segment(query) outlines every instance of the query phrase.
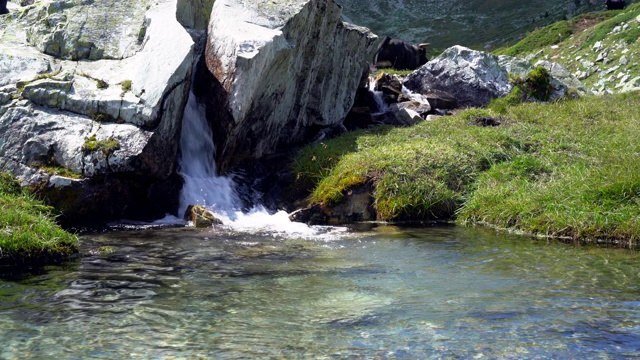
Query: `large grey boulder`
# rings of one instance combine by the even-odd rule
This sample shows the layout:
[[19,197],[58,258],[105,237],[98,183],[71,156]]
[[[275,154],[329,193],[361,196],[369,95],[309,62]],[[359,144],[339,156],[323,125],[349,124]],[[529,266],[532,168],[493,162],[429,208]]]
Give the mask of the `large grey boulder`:
[[155,3],[144,1],[95,2],[61,1],[43,1],[0,19],[0,160],[0,168],[10,171],[20,179],[23,185],[39,189],[65,216],[76,218],[136,216],[133,209],[143,209],[151,188],[170,179],[174,173],[183,110],[189,89],[194,52],[194,41],[176,18],[176,0],[161,0]]
[[215,113],[226,119],[221,125],[214,124],[214,131],[225,133],[221,141],[217,141],[219,166],[223,171],[229,168],[231,159],[236,162],[246,159],[258,159],[288,147],[307,142],[316,137],[324,129],[340,126],[351,107],[369,54],[376,36],[365,29],[341,21],[342,8],[333,0],[216,0],[209,25],[209,36],[206,51],[206,65],[219,84]]
[[[527,60],[505,56],[496,56],[486,52],[478,51],[459,46],[453,46],[415,71],[406,78],[404,85],[412,91],[427,95],[439,91],[444,91],[452,95],[457,101],[459,107],[479,107],[486,106],[492,99],[507,96],[514,86],[509,80],[510,75],[524,78],[536,67]],[[560,65],[548,62],[536,64],[548,69],[552,78],[552,100],[565,95],[569,89],[573,89],[578,94],[584,94],[586,91],[578,79]]]

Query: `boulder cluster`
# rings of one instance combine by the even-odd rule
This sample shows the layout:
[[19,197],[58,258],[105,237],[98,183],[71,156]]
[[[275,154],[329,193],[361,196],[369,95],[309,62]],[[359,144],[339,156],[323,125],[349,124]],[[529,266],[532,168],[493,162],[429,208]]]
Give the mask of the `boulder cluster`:
[[[535,67],[542,66],[549,72],[551,89],[549,102],[568,95],[586,95],[587,91],[579,80],[561,65],[543,60],[533,63],[524,59],[506,56],[496,56],[486,52],[478,51],[461,46],[453,46],[412,73],[405,76],[382,73],[370,79],[368,87],[371,92],[368,97],[363,95],[357,98],[356,104],[345,122],[348,128],[355,128],[381,124],[400,126],[407,126],[423,120],[432,120],[451,113],[455,109],[487,106],[491,100],[509,95],[514,86],[513,77],[526,78]],[[369,96],[374,95],[385,103],[381,105]]]

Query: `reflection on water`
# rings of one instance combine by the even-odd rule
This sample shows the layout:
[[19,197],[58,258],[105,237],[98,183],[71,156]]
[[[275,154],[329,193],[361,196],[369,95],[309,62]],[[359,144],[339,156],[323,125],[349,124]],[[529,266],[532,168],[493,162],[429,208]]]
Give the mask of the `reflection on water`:
[[582,358],[635,356],[640,348],[640,278],[636,254],[615,250],[580,248],[501,235],[489,231],[459,228],[402,229],[386,226],[342,232],[339,238],[315,240],[215,229],[199,230],[188,228],[115,232],[83,237],[83,258],[20,280],[0,280],[0,358],[109,358],[398,358]]

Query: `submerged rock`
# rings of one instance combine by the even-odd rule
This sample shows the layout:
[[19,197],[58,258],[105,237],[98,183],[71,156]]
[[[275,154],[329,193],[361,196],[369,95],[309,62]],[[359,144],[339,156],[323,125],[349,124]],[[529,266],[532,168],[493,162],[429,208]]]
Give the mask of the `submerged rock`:
[[216,0],[209,25],[209,35],[206,51],[206,62],[217,83],[216,103],[210,105],[210,112],[219,115],[213,131],[224,134],[217,143],[219,166],[223,171],[229,170],[231,158],[236,162],[246,159],[258,159],[275,152],[308,142],[317,137],[322,130],[340,125],[351,107],[375,36],[365,29],[341,21],[342,8],[333,0],[260,0],[256,1]]
[[[126,217],[141,218],[157,217],[174,210],[169,203],[170,194],[163,194],[164,206],[153,197],[154,189],[175,189],[175,165],[183,108],[187,97],[194,54],[194,41],[176,19],[176,0],[164,0],[157,3],[124,1],[111,3],[99,2],[40,2],[23,10],[23,15],[7,21],[0,19],[0,145],[0,167],[13,173],[22,183],[44,194],[49,203],[63,212],[64,219],[75,222],[96,221]],[[51,173],[67,174],[68,181],[55,180]]]
[[202,206],[198,205],[191,205],[187,207],[184,216],[184,220],[191,221],[196,228],[203,228],[210,227],[214,225],[222,224],[222,221],[215,216],[215,214],[210,211],[206,208]]

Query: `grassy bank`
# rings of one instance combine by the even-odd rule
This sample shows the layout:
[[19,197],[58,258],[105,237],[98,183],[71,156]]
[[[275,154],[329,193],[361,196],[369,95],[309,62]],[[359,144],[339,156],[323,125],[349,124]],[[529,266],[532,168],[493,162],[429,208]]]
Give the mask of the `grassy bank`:
[[[606,97],[592,97],[550,104],[529,103],[507,108],[503,114],[475,109],[431,122],[423,122],[411,128],[379,128],[347,134],[340,138],[307,148],[296,157],[294,169],[298,176],[298,185],[313,189],[309,199],[312,203],[338,204],[349,189],[365,185],[372,187],[379,218],[385,220],[438,220],[454,219],[461,223],[483,223],[538,234],[570,237],[576,239],[605,239],[609,241],[637,241],[640,233],[640,109],[640,93],[632,93]],[[495,118],[501,121],[501,126],[484,127],[482,118]]]
[[0,173],[0,266],[11,266],[36,263],[47,262],[71,255],[77,251],[78,241],[75,236],[64,231],[53,220],[51,209],[27,194],[21,191],[20,187],[10,175],[5,173]]

